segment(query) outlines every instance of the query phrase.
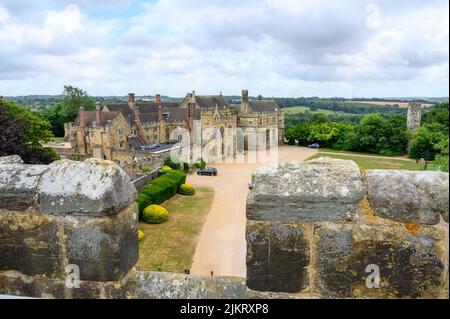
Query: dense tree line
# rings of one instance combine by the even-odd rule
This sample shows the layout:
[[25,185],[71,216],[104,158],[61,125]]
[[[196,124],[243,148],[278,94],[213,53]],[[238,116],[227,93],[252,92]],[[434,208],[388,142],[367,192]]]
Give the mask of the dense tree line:
[[53,136],[50,123],[39,116],[26,107],[19,106],[12,102],[0,98],[0,126],[2,131],[0,135],[0,156],[15,155],[21,156],[25,163],[36,164],[48,164],[59,158],[52,149],[43,147],[42,143],[48,142]]
[[383,114],[375,113],[344,120],[345,114],[336,117],[310,113],[302,114],[300,119],[296,124],[287,122],[286,138],[291,145],[297,144],[301,146],[306,146],[317,142],[323,147],[340,150],[373,153],[388,156],[399,156],[407,154],[413,159],[425,159],[434,163],[430,167],[448,172],[449,146],[449,102],[444,102],[435,105],[428,111],[424,112],[422,126],[414,133],[408,132],[406,114]]
[[435,160],[435,166],[439,166],[437,168],[448,172],[449,148],[449,102],[445,102],[434,105],[430,111],[424,114],[423,118],[422,125],[413,135],[409,151],[409,157],[416,159],[426,159],[431,161]]
[[325,114],[316,114],[311,121],[301,123],[287,129],[286,136],[289,144],[293,144],[297,143],[301,146],[306,146],[313,143],[318,143],[323,147],[339,150],[363,152],[385,155],[405,155],[407,150],[408,134],[406,126],[406,117],[401,115],[392,115],[384,117],[376,113],[363,116],[357,125],[343,122],[332,122]]

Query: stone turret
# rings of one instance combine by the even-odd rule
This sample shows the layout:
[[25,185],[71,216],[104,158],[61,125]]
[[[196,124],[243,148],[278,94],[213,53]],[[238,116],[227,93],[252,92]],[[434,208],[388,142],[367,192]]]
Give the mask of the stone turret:
[[249,97],[249,93],[248,90],[242,90],[241,99],[241,112],[245,114],[248,114],[250,111]]
[[414,103],[410,103],[408,107],[407,126],[410,131],[415,132],[420,127],[421,123],[421,104]]

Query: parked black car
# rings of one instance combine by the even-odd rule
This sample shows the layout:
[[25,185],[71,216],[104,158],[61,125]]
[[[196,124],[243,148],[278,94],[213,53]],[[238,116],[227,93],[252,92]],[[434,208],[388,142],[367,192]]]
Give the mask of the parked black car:
[[320,149],[320,144],[316,143],[309,145],[308,147],[312,149]]
[[217,176],[218,172],[216,168],[208,167],[207,168],[200,170],[197,171],[197,175],[202,175]]

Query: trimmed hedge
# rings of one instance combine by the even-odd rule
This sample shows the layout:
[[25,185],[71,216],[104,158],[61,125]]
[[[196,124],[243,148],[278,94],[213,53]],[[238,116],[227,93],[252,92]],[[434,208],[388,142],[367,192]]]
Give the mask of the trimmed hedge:
[[168,211],[164,208],[158,205],[151,205],[144,209],[142,216],[143,221],[150,224],[160,224],[165,222],[169,220],[169,215]]
[[153,180],[152,180],[150,184],[142,188],[137,198],[137,202],[139,206],[140,214],[148,206],[154,204],[158,205],[169,199],[178,193],[180,186],[186,182],[186,174],[179,171],[172,170]]
[[184,184],[180,186],[180,194],[184,195],[191,196],[195,194],[195,190],[193,186],[190,184]]
[[140,229],[138,232],[138,239],[139,241],[143,240],[145,236],[144,231],[143,233]]

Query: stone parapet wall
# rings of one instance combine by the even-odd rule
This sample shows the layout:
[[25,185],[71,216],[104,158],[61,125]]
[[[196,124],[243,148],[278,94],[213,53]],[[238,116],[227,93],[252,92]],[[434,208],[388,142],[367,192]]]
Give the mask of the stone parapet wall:
[[257,169],[252,176],[254,188],[249,194],[247,204],[247,282],[249,298],[448,298],[448,247],[449,177],[448,173],[373,170],[361,171],[355,162],[321,158],[307,162],[276,165]]
[[135,267],[138,257],[138,210],[135,202],[136,190],[126,173],[113,162],[91,159],[81,162],[62,160],[49,165],[25,165],[19,156],[0,157],[0,295],[11,295],[41,298],[232,298],[244,298],[246,290],[245,279],[212,276],[200,277],[177,274],[140,272]]

